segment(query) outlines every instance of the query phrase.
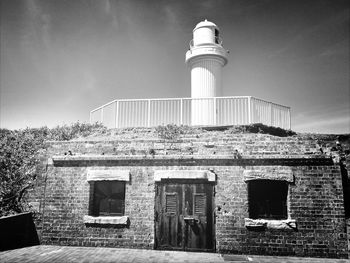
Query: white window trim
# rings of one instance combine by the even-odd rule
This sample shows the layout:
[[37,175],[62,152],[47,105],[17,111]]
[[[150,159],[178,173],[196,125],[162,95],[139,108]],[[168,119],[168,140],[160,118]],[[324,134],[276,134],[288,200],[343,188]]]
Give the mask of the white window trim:
[[297,224],[296,220],[290,218],[290,184],[295,182],[294,173],[290,167],[272,167],[274,168],[261,169],[253,170],[255,169],[247,170],[243,170],[243,177],[245,182],[248,183],[253,180],[258,180],[281,181],[286,181],[288,186],[287,199],[286,201],[287,205],[287,219],[257,219],[245,218],[245,227],[252,230],[263,229],[278,229],[293,230],[297,230]]
[[83,220],[85,224],[90,224],[109,225],[128,225],[129,223],[129,217],[127,216],[99,216],[97,217],[86,215],[85,214]]
[[267,168],[269,169],[259,170],[244,170],[243,173],[243,177],[245,182],[247,182],[253,180],[261,179],[264,180],[268,180],[285,181],[289,183],[293,183],[294,181],[294,176],[293,171],[289,168]]
[[295,230],[297,229],[297,225],[296,220],[292,219],[275,220],[263,219],[257,219],[245,218],[245,227],[252,230],[257,229],[266,229],[264,228],[271,229],[278,229]]
[[107,181],[105,180],[112,181],[130,181],[130,170],[115,170],[117,169],[112,170],[92,169],[88,169],[87,172],[87,181]]
[[[94,169],[92,168],[87,170],[87,175],[86,179],[88,182],[93,181],[121,181],[130,182],[130,170],[120,170],[112,169],[114,170]],[[122,225],[127,226],[129,223],[129,217],[124,215],[125,216],[96,216],[98,217],[88,215],[84,215],[83,220],[84,224],[110,225]],[[89,193],[90,195],[94,193]]]
[[160,181],[163,179],[206,179],[211,182],[215,182],[216,180],[216,175],[212,171],[206,170],[156,170],[154,173],[154,181]]

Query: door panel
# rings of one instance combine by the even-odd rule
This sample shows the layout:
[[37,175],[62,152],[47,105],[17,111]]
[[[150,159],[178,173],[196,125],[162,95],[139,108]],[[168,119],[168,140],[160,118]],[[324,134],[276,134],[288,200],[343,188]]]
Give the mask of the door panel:
[[156,236],[156,248],[161,249],[194,250],[203,250],[201,251],[213,250],[213,214],[212,209],[213,185],[206,183],[197,183],[175,182],[168,181],[159,183],[156,185],[156,218],[155,222]]

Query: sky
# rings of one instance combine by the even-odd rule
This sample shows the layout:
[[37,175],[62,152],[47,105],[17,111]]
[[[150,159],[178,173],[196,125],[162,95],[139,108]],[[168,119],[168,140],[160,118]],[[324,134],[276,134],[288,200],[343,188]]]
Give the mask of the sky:
[[225,49],[230,51],[228,64],[223,68],[223,96],[251,96],[291,107],[292,115],[292,130],[299,132],[334,133],[350,133],[349,42],[349,0],[335,0],[192,0],[127,0],[0,0],[1,17],[0,32],[0,127],[11,129],[69,124],[77,121],[88,122],[90,110],[116,99],[190,97],[190,72],[185,63],[185,53],[188,49],[193,29],[197,23],[206,19],[218,25]]

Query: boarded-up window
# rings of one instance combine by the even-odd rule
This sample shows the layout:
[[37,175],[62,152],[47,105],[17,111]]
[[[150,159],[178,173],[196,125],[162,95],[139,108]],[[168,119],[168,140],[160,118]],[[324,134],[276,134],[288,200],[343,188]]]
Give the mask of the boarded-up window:
[[288,187],[287,182],[283,181],[265,180],[253,180],[248,183],[248,188],[249,210],[249,217],[253,219],[287,219],[287,201]]
[[89,212],[90,210],[90,215],[95,216],[123,216],[125,211],[125,181],[96,181],[91,182],[90,193],[91,197]]
[[177,210],[177,196],[174,192],[174,194],[166,194],[166,213],[176,214]]

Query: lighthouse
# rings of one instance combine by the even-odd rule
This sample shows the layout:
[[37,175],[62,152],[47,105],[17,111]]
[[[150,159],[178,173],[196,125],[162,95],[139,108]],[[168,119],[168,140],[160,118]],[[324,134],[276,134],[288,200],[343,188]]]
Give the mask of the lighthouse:
[[206,20],[197,24],[193,31],[193,38],[190,44],[190,48],[186,54],[186,63],[190,69],[191,73],[191,96],[192,100],[191,109],[191,125],[216,125],[216,105],[214,97],[218,97],[222,96],[222,69],[227,63],[227,58],[228,52],[223,48],[219,28],[212,22]]
[[168,124],[198,126],[218,126],[241,125],[256,123],[260,123],[285,129],[291,129],[291,117],[290,108],[285,106],[250,96],[223,96],[222,91],[222,73],[223,67],[228,63],[228,52],[222,45],[222,41],[219,28],[212,22],[206,20],[197,24],[193,30],[193,38],[190,42],[190,47],[186,54],[186,63],[191,73],[191,98],[154,98],[132,99],[116,99],[96,108],[90,112],[90,122],[94,123],[97,121],[102,123],[106,126],[112,128],[145,127],[154,127]]

